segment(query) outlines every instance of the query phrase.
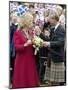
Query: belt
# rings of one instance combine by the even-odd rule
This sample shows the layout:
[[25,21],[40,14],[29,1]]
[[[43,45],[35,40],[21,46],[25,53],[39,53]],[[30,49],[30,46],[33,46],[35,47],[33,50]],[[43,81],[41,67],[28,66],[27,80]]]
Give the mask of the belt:
[[48,57],[42,57],[40,56],[41,59],[48,59]]

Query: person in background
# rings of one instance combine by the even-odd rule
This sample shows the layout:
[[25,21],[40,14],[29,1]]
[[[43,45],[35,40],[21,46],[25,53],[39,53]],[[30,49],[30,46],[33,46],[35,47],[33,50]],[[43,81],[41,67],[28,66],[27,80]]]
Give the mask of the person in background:
[[[47,41],[43,42],[43,47],[47,47],[49,51],[49,57],[51,58],[50,61],[51,62],[50,66],[47,66],[46,73],[45,74],[45,78],[44,76],[45,80],[49,80],[51,86],[54,85],[60,85],[60,84],[64,85],[65,79],[65,68],[64,63],[65,59],[64,52],[65,36],[65,31],[63,27],[59,22],[59,17],[55,14],[56,15],[52,15],[48,18],[50,19],[50,24],[54,26],[55,28],[52,30],[54,31],[51,38],[50,37],[50,41],[46,42]],[[49,73],[48,71],[49,69]]]
[[[43,85],[44,83],[44,86],[47,82],[48,81],[44,80],[44,76],[46,72],[46,66],[48,58],[48,49],[45,47],[41,47],[40,50],[40,76],[41,84]],[[45,41],[49,41],[50,39],[50,31],[48,27],[49,26],[45,26],[43,29],[42,33],[40,34],[40,38],[44,40]]]
[[35,26],[35,20],[36,16],[34,4],[30,4],[29,7],[29,11],[33,16],[33,26]]
[[18,6],[18,2],[14,2],[12,0],[10,3],[10,13],[15,12]]
[[44,20],[44,9],[43,4],[38,4],[38,7],[35,6],[35,21],[34,19],[35,24],[39,26],[41,30],[43,28]]
[[18,26],[18,24],[17,19],[18,19],[15,13],[11,13],[10,18],[10,29],[9,27],[10,31],[10,83],[12,83],[13,76],[14,70],[14,66],[15,58],[16,54],[14,44],[14,40],[13,36],[14,38],[14,33],[16,30]]
[[39,85],[39,77],[37,71],[35,60],[34,52],[33,50],[33,46],[31,41],[32,37],[30,33],[29,33],[33,25],[33,18],[32,14],[27,12],[27,13],[24,14],[20,19],[20,24],[19,22],[20,29],[14,33],[14,43],[16,51],[16,56],[14,70],[14,75],[13,79],[12,88],[16,88],[14,89],[19,88],[23,88],[38,87]]
[[33,4],[30,4],[29,7],[29,13],[30,11],[34,18],[35,13],[35,9]]
[[[48,52],[47,48],[43,47],[40,47],[38,53],[37,52],[36,58],[37,60],[36,61],[39,75],[41,87],[44,83],[45,85],[44,77],[45,71],[45,67],[44,63],[46,63],[48,58]],[[43,30],[42,32],[39,27],[40,26],[35,26],[35,30],[36,36],[39,36],[42,40],[47,41],[51,38],[49,38],[50,34],[49,29],[47,25],[44,25]]]
[[56,13],[59,17],[59,22],[65,29],[65,17],[64,12],[62,7],[58,5],[57,7],[56,5]]
[[42,21],[40,22],[44,22],[44,4],[39,4],[38,12],[39,14],[39,19]]
[[[38,74],[39,76],[39,72],[40,68],[39,70],[40,66],[39,57],[39,52],[38,50],[36,57],[36,63]],[[38,36],[39,38],[41,31],[41,30],[37,24],[34,28],[35,36]],[[39,77],[40,79],[40,76]]]

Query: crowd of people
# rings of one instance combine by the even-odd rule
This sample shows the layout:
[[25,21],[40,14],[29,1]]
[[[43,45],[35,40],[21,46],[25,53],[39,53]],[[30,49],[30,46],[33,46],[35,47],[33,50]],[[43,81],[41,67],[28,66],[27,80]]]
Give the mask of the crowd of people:
[[65,85],[66,81],[66,62],[65,58],[66,52],[66,43],[65,45],[66,37],[66,6],[64,5],[51,4],[39,3],[34,3],[16,2],[10,2],[9,5],[9,9],[10,9],[9,13],[10,33],[10,84],[11,88],[27,88],[31,87],[48,86]]

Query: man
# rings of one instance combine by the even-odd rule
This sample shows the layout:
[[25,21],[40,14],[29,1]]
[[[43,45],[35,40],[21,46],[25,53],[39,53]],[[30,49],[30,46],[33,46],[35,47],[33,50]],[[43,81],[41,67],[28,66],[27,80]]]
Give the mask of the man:
[[14,70],[14,64],[16,55],[14,43],[14,33],[16,30],[18,26],[18,24],[17,17],[15,13],[11,13],[10,18],[10,27],[9,25],[10,33],[10,83],[12,83]]
[[46,74],[44,78],[50,81],[51,85],[58,85],[63,84],[64,81],[65,83],[65,74],[64,59],[65,59],[64,56],[64,45],[65,35],[65,31],[63,27],[63,26],[60,25],[58,16],[55,14],[51,16],[49,16],[49,19],[50,25],[55,27],[52,31],[52,35],[50,39],[50,42],[45,42],[47,41],[43,42],[43,46],[46,47],[48,47],[49,51],[49,56],[51,60],[51,63],[50,67],[47,66],[47,69],[48,67],[49,69],[49,74],[50,74],[48,78],[48,70],[47,72],[48,69],[47,70],[46,70]]

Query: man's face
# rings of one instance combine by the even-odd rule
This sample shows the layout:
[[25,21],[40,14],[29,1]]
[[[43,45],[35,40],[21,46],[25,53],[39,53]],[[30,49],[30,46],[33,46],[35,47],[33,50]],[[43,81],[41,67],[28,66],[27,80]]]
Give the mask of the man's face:
[[50,18],[49,21],[50,25],[55,25],[55,19]]

